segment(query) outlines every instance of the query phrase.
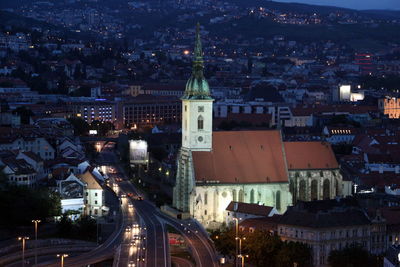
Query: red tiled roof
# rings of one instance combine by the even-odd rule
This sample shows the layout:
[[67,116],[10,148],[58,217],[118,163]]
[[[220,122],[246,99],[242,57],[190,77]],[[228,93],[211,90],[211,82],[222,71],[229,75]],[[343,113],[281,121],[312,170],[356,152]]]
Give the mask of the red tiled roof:
[[85,172],[85,173],[78,175],[78,177],[82,182],[86,183],[88,189],[102,189],[102,188],[99,183],[92,174],[88,171]]
[[275,215],[271,217],[255,218],[250,218],[243,221],[239,224],[241,229],[244,229],[244,231],[248,231],[251,227],[255,230],[266,231],[277,231],[278,222],[282,215],[279,215],[275,214]]
[[213,146],[211,152],[196,151],[192,152],[193,158],[195,175],[196,181],[218,181],[221,183],[254,183],[277,182],[287,182],[288,178],[284,156],[282,142],[280,132],[275,130],[269,131],[232,131],[228,132],[222,131],[213,133]]
[[335,169],[339,167],[339,166],[331,147],[330,144],[322,142],[285,142],[284,144],[288,167],[290,169]]
[[237,202],[231,201],[225,210],[229,211],[241,213],[256,215],[264,216],[268,216],[272,210],[273,208],[274,207],[260,205],[256,204],[252,204],[240,202]]

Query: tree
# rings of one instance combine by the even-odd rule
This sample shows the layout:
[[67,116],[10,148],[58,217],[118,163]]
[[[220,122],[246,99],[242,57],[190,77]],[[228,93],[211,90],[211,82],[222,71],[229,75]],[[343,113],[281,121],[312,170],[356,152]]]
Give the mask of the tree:
[[108,122],[95,120],[90,124],[91,129],[97,130],[99,136],[105,136],[107,133],[115,128],[113,124],[110,122]]
[[57,231],[59,236],[62,237],[71,237],[71,235],[73,231],[73,227],[72,220],[70,219],[66,213],[64,213],[61,218],[57,225]]
[[30,225],[32,219],[40,219],[44,222],[48,217],[57,216],[61,214],[61,204],[59,195],[45,188],[36,188],[34,189],[22,186],[9,185],[7,184],[0,189],[0,209],[2,212],[2,216],[0,216],[0,226],[13,227],[24,225]]
[[246,242],[244,242],[244,249],[245,253],[252,256],[247,260],[252,263],[256,266],[276,266],[276,256],[279,252],[282,246],[282,242],[278,236],[271,234],[267,231],[257,230],[247,236]]
[[79,136],[84,135],[85,135],[89,132],[89,128],[90,128],[88,123],[82,119],[77,117],[73,117],[75,118],[68,118],[68,120],[72,125],[74,127],[74,131],[75,135]]
[[211,233],[211,237],[214,242],[216,248],[222,255],[227,256],[235,256],[235,232],[234,228],[227,228],[220,230],[216,230]]
[[277,256],[276,265],[278,267],[293,267],[295,262],[298,267],[303,267],[312,266],[312,256],[310,247],[304,244],[296,242],[284,242]]
[[77,232],[76,234],[78,238],[82,238],[86,240],[92,240],[92,241],[96,240],[97,232],[97,225],[96,220],[88,216],[83,216],[77,221],[78,227]]
[[331,267],[356,267],[360,266],[367,267],[375,267],[379,266],[379,265],[375,257],[370,254],[369,252],[359,245],[355,244],[345,248],[341,250],[335,250],[331,252],[328,258],[328,261]]

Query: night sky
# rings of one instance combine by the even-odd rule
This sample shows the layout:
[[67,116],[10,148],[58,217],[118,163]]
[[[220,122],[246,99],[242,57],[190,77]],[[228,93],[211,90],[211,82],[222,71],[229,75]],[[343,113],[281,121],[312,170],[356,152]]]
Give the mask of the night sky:
[[280,2],[294,2],[310,4],[325,5],[337,6],[362,10],[363,9],[389,9],[400,10],[400,0],[273,0]]

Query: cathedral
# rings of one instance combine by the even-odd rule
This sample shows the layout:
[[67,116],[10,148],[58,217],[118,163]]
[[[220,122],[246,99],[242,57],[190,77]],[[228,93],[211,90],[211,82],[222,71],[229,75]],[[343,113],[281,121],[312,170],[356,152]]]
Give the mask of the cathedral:
[[185,92],[182,98],[182,145],[178,157],[176,183],[173,194],[173,206],[181,212],[195,218],[207,228],[218,228],[225,220],[226,214],[225,210],[231,201],[236,201],[276,207],[279,213],[285,212],[288,206],[292,205],[299,200],[327,199],[350,194],[351,190],[351,184],[343,180],[339,170],[339,165],[329,144],[322,142],[283,142],[280,130],[240,131],[212,131],[213,103],[208,84],[203,73],[204,66],[199,25],[197,26],[192,75],[187,82]]

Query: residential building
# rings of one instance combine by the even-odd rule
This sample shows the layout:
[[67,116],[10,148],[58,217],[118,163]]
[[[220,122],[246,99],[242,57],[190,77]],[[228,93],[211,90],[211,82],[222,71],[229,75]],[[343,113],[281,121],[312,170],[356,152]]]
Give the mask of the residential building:
[[86,172],[77,176],[84,184],[84,214],[91,216],[100,217],[106,214],[109,209],[105,206],[104,191],[102,187],[93,174],[88,170]]
[[81,118],[90,124],[94,121],[107,122],[113,123],[117,120],[116,105],[114,102],[108,101],[101,99],[102,100],[97,100],[89,102],[72,102],[71,105],[72,116]]
[[0,137],[0,150],[16,150],[29,151],[39,155],[44,160],[54,159],[56,155],[56,152],[52,145],[51,146],[46,139],[42,137],[31,137],[27,136],[21,137],[15,136],[13,137]]
[[37,173],[34,169],[29,163],[22,159],[18,159],[17,160],[15,156],[11,156],[6,158],[2,158],[0,164],[3,172],[8,178],[9,183],[18,185],[19,186],[25,186],[32,187],[36,186],[37,180]]
[[281,217],[278,224],[278,233],[283,241],[301,242],[310,246],[312,253],[313,263],[316,267],[328,266],[328,258],[331,252],[335,250],[340,250],[353,244],[359,244],[371,253],[379,255],[385,252],[386,248],[386,230],[385,219],[381,217],[378,212],[374,217],[369,217],[367,213],[360,207],[354,199],[339,199],[337,200],[327,200],[307,202],[299,202],[294,206],[289,208]]
[[122,107],[122,116],[123,123],[125,127],[133,127],[143,125],[150,125],[150,126],[174,123],[180,122],[181,118],[181,105],[179,99],[173,96],[162,96],[142,95],[130,99],[123,102]]
[[383,99],[379,99],[378,104],[380,110],[383,114],[388,116],[391,119],[399,119],[400,117],[400,98],[392,97],[387,97]]

